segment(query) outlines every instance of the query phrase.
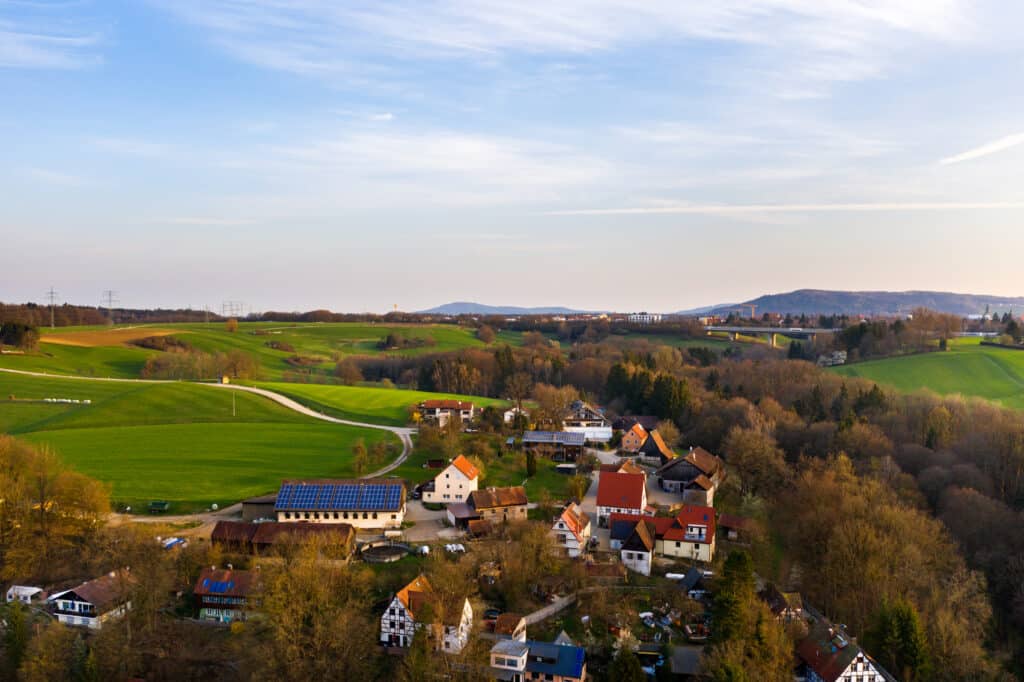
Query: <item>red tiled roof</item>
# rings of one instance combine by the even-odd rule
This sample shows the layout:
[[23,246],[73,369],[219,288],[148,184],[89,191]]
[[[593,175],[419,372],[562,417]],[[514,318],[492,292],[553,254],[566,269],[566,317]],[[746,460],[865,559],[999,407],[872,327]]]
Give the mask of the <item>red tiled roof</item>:
[[426,601],[427,597],[433,593],[433,589],[426,577],[420,574],[412,581],[398,592],[396,596],[409,613],[411,617],[415,620],[415,614]]
[[578,542],[583,542],[582,531],[590,522],[589,518],[576,503],[570,503],[562,512],[560,519],[566,526],[569,531],[573,533]]
[[471,505],[475,510],[527,505],[528,501],[525,490],[521,485],[512,487],[490,488],[470,492]]
[[602,471],[599,477],[597,500],[598,506],[632,509],[641,509],[644,505],[644,497],[645,477],[641,474],[608,472]]
[[453,460],[451,464],[466,477],[471,480],[478,477],[479,471],[475,465],[469,460],[467,458],[460,454]]
[[431,409],[446,409],[469,410],[475,406],[472,402],[449,399],[433,399],[420,402],[420,408]]
[[[655,539],[674,541],[701,542],[705,544],[711,544],[716,530],[714,509],[708,507],[687,505],[674,517],[652,517],[644,515],[614,513],[610,515],[609,526],[618,521],[628,521],[634,523],[647,522],[653,525]],[[703,542],[685,538],[686,528],[690,524],[706,526],[707,530]]]
[[646,471],[630,459],[625,459],[617,464],[604,464],[600,465],[600,472],[606,472],[640,474],[646,475]]
[[85,601],[94,605],[99,613],[103,613],[110,607],[126,598],[128,592],[137,581],[128,571],[124,570],[110,573],[84,583],[69,590]]
[[654,517],[645,515],[613,513],[609,518],[609,526],[618,521],[627,521],[637,524],[643,522],[648,522],[653,525],[653,534],[656,539],[660,539],[672,528],[675,523],[675,519],[670,517]]
[[632,434],[639,438],[641,443],[646,439],[647,435],[647,431],[640,423],[636,423],[630,430]]

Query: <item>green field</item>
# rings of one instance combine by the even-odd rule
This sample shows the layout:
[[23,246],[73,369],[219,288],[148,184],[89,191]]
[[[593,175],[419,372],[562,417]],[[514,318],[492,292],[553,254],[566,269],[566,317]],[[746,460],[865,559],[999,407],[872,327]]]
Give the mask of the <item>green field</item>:
[[312,408],[338,418],[389,425],[406,425],[409,421],[409,407],[430,399],[456,399],[474,402],[478,408],[493,405],[506,406],[508,401],[483,397],[374,387],[287,383],[261,383],[256,385],[288,396]]
[[889,358],[852,364],[831,369],[837,374],[868,379],[902,391],[929,389],[943,395],[956,394],[979,397],[995,401],[1007,407],[1024,408],[1024,352],[981,345],[977,339],[957,339],[948,351]]
[[[139,337],[147,335],[147,330],[176,337],[204,352],[244,351],[259,359],[264,380],[277,380],[295,368],[286,361],[290,356],[297,355],[318,360],[312,367],[318,371],[329,372],[334,366],[336,358],[351,355],[389,355],[412,356],[485,346],[475,336],[473,330],[455,325],[413,325],[358,323],[312,323],[292,324],[243,322],[236,333],[227,332],[223,323],[195,324],[156,324],[105,328],[91,327],[75,327],[40,330],[44,338],[36,354],[0,354],[0,367],[65,374],[102,377],[136,378],[147,358],[159,352],[133,346],[115,336],[135,329]],[[377,347],[377,343],[393,332],[410,339],[429,340],[423,345],[385,351]],[[501,332],[500,343],[519,344],[522,335],[516,332]],[[287,344],[296,350],[291,351],[272,348],[267,343]]]
[[[153,498],[173,501],[172,513],[184,513],[203,509],[215,502],[223,506],[248,496],[272,491],[286,477],[351,476],[351,445],[361,437],[368,445],[384,439],[398,447],[397,438],[383,431],[337,425],[306,418],[259,396],[188,383],[109,382],[77,379],[27,377],[0,372],[0,431],[52,447],[71,468],[110,484],[114,501],[138,508]],[[46,397],[93,401],[91,405],[37,402]]]

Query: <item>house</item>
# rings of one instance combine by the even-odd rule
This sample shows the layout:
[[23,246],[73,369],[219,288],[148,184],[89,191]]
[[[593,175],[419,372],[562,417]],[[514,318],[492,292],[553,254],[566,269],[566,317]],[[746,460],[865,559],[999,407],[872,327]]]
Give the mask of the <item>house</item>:
[[609,517],[614,513],[633,514],[641,515],[647,511],[646,478],[643,474],[609,472],[601,471],[599,475],[597,498],[598,527],[607,527]]
[[338,480],[325,479],[321,480],[283,480],[275,505],[278,521],[294,521],[327,524],[348,524],[358,529],[388,529],[401,527],[406,511],[406,492],[404,483],[396,479],[372,479]]
[[87,627],[91,629],[100,629],[103,623],[122,616],[132,608],[130,593],[136,582],[133,576],[126,570],[116,571],[81,584],[73,588],[55,594],[49,597],[48,602],[55,605],[54,613],[59,621],[66,625]]
[[584,451],[585,434],[580,432],[526,431],[522,438],[522,444],[525,450],[538,450],[549,454],[555,461],[576,461],[577,457]]
[[529,415],[527,410],[517,407],[513,407],[503,412],[503,422],[506,424],[514,424],[520,416],[524,420],[528,419]]
[[640,423],[635,423],[630,429],[624,432],[622,438],[620,446],[620,451],[627,453],[634,454],[638,452],[643,444],[648,438],[648,432]]
[[646,462],[661,466],[671,461],[677,457],[677,454],[669,448],[660,434],[656,429],[649,432],[647,438],[640,447],[637,453],[640,458]]
[[276,493],[250,498],[242,501],[242,520],[249,522],[260,520],[276,520],[277,517],[275,507],[277,497]]
[[46,596],[42,589],[37,587],[29,586],[12,585],[6,592],[6,603],[10,603],[17,601],[23,604],[32,604],[43,600]]
[[821,620],[814,625],[807,637],[797,645],[797,654],[803,665],[805,678],[809,682],[892,682],[893,678],[854,642],[842,628],[837,628],[827,621]]
[[705,506],[713,506],[714,495],[725,474],[725,467],[721,459],[701,448],[693,448],[684,456],[669,460],[655,472],[662,490],[681,494],[685,502]]
[[773,584],[769,584],[765,589],[757,594],[765,603],[777,619],[785,623],[804,619],[804,614],[802,597],[799,592],[782,592]]
[[509,639],[524,642],[526,641],[526,620],[522,615],[515,613],[502,613],[496,619],[494,625],[494,634],[497,640]]
[[418,406],[419,415],[422,421],[435,424],[441,427],[445,426],[452,419],[458,420],[463,426],[475,417],[475,405],[471,402],[467,401],[444,399],[432,399],[421,402]]
[[479,519],[495,522],[526,520],[528,501],[525,490],[521,485],[511,487],[489,487],[485,489],[471,492],[469,498],[469,506]]
[[654,517],[632,513],[614,513],[609,517],[610,545],[613,550],[620,550],[632,534],[637,525],[642,522],[653,524],[653,534],[655,541],[655,554],[665,557],[687,559],[709,563],[713,560],[716,544],[716,531],[714,511],[711,507],[684,506],[675,517]]
[[581,556],[586,550],[591,537],[591,522],[589,517],[577,503],[573,502],[567,505],[552,527],[551,531],[554,536],[556,544],[565,551],[568,556],[573,558]]
[[193,589],[200,620],[229,624],[235,620],[244,621],[250,608],[254,605],[254,594],[258,588],[258,573],[253,571],[209,568],[203,568]]
[[493,679],[503,682],[528,682],[543,680],[547,682],[584,682],[587,676],[585,651],[580,647],[564,644],[545,643],[532,641],[503,640],[498,642],[492,647],[490,655],[490,674]]
[[[463,600],[460,608],[444,609],[439,602],[433,589],[425,576],[419,575],[396,594],[382,616],[380,642],[386,646],[397,647],[410,647],[416,631],[426,626],[435,648],[446,653],[460,653],[467,643],[472,625],[473,613],[468,598]],[[430,618],[430,623],[422,621],[428,614]]]
[[625,317],[634,325],[653,325],[662,321],[662,315],[656,312],[632,312]]
[[563,419],[563,431],[582,433],[587,442],[608,443],[613,436],[611,425],[602,412],[582,401],[578,400],[573,402]]
[[620,551],[622,562],[628,569],[646,576],[650,575],[653,556],[655,549],[655,527],[653,521],[641,520],[635,524],[629,536],[622,544]]
[[459,455],[444,469],[435,477],[433,481],[423,488],[423,502],[430,503],[448,504],[454,502],[465,502],[472,491],[477,490],[479,482],[479,469],[463,455]]

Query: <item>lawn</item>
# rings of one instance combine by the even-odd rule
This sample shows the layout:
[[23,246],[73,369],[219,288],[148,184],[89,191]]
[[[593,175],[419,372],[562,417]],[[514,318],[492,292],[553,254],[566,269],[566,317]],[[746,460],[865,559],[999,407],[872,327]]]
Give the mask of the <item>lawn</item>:
[[998,402],[1008,407],[1024,408],[1024,352],[981,345],[977,339],[958,339],[948,351],[889,358],[864,362],[833,368],[832,371],[840,375],[866,378],[902,391],[929,389],[943,395],[954,394],[980,397]]
[[[155,335],[176,337],[205,352],[245,351],[259,359],[264,380],[278,380],[294,368],[285,361],[295,354],[321,361],[313,368],[325,372],[333,369],[336,358],[348,355],[388,355],[411,356],[485,346],[469,328],[442,324],[306,323],[294,324],[241,322],[236,333],[227,332],[223,323],[133,325],[108,328],[74,327],[45,330],[37,354],[0,354],[0,367],[67,374],[127,378],[137,377],[147,358],[158,352],[129,345],[128,341]],[[423,339],[424,344],[383,351],[376,345],[389,334],[398,334],[408,339]],[[501,332],[500,342],[518,345],[523,337],[519,332]],[[270,345],[285,346],[283,351]]]
[[[211,503],[228,504],[248,496],[275,490],[283,477],[351,476],[351,445],[360,437],[369,445],[385,438],[397,446],[397,438],[383,431],[336,425],[304,417],[261,397],[197,384],[173,383],[111,382],[51,377],[31,377],[0,372],[0,430],[33,442],[50,445],[71,468],[110,484],[115,501],[138,507],[153,498],[173,501],[173,511],[181,513],[203,509]],[[46,397],[92,400],[91,405],[35,402]]]
[[374,387],[286,383],[259,383],[255,385],[284,394],[317,410],[321,410],[330,415],[346,419],[391,425],[405,425],[408,421],[410,406],[429,399],[456,399],[472,401],[479,407],[491,405],[508,405],[506,401],[482,397]]

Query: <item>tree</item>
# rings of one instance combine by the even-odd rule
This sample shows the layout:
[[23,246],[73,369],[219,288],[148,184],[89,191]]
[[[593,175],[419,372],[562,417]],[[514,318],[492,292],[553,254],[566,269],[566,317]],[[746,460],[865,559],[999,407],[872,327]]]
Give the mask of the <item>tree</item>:
[[239,325],[238,320],[234,318],[229,318],[225,323],[225,330],[230,333],[234,333],[238,331]]
[[493,328],[487,325],[481,325],[477,330],[476,334],[477,338],[485,344],[490,344],[495,340],[496,334]]
[[531,449],[526,452],[526,469],[527,477],[533,477],[537,471],[537,458],[534,450]]
[[18,679],[24,682],[50,682],[54,680],[65,680],[70,678],[72,662],[73,642],[77,635],[74,630],[53,619],[30,643],[19,671]]
[[364,377],[360,368],[358,361],[353,358],[344,358],[337,363],[335,367],[334,374],[344,385],[353,385],[363,381]]
[[739,476],[742,494],[768,495],[777,491],[787,480],[789,475],[784,453],[772,436],[759,429],[735,426],[729,432],[722,445],[722,450],[729,465]]
[[900,679],[911,682],[928,678],[929,668],[929,659],[927,639],[916,608],[908,600],[898,599],[892,602],[885,600],[873,616],[871,623],[865,634],[865,645],[880,662],[889,670],[899,675]]
[[617,682],[645,682],[646,678],[639,660],[633,651],[627,647],[623,646],[609,665],[607,680]]
[[533,388],[533,381],[528,373],[522,372],[515,372],[508,380],[505,387],[505,391],[508,397],[515,402],[518,409],[521,413],[523,400],[529,396]]
[[14,601],[10,606],[7,615],[7,625],[4,634],[4,645],[5,659],[7,666],[8,678],[12,680],[25,655],[29,642],[30,634],[24,606],[18,601]]
[[360,438],[352,445],[352,454],[353,458],[352,462],[353,468],[357,476],[361,476],[365,472],[369,462],[369,458],[366,446],[364,440]]
[[537,416],[536,421],[560,430],[562,425],[562,421],[570,406],[577,398],[577,392],[572,386],[558,387],[545,384],[537,384],[534,388],[534,396],[538,404]]
[[568,495],[573,500],[580,503],[585,496],[591,484],[591,478],[583,474],[576,474],[569,479],[567,486]]

